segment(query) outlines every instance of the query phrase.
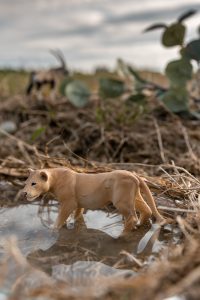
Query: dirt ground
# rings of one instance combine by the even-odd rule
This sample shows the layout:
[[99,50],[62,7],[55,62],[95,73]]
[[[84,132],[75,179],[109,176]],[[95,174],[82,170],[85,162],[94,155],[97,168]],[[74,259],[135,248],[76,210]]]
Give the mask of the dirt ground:
[[[27,167],[38,168],[60,166],[68,166],[82,172],[98,172],[115,169],[125,169],[137,172],[146,179],[163,214],[172,218],[175,225],[181,232],[181,236],[176,243],[165,248],[151,263],[138,265],[137,258],[133,264],[134,256],[128,268],[139,272],[137,277],[101,281],[102,293],[98,294],[98,299],[162,299],[172,296],[183,296],[187,299],[199,299],[200,267],[200,243],[199,234],[200,230],[199,215],[200,162],[199,158],[200,152],[200,133],[199,129],[200,121],[183,119],[166,111],[153,95],[149,96],[147,103],[144,108],[132,103],[127,103],[122,99],[109,99],[105,100],[93,97],[87,107],[80,109],[73,107],[64,97],[58,96],[54,104],[48,100],[48,93],[44,95],[44,100],[40,101],[33,97],[27,97],[22,90],[27,81],[27,74],[21,73],[18,87],[17,83],[18,75],[1,75],[0,88],[1,95],[0,108],[0,190],[1,194],[0,205],[5,208],[27,203],[19,192],[28,174]],[[45,282],[44,286],[26,292],[35,295],[47,295],[53,299],[80,299],[72,289],[67,289],[61,282],[59,292],[55,287],[55,283]],[[96,232],[88,231],[79,240],[83,239],[82,249],[89,246],[83,241],[92,239]],[[11,133],[1,126],[5,121],[11,121],[15,126]],[[88,289],[86,294],[82,294],[82,299],[96,299],[93,290]],[[34,268],[42,263],[33,255],[29,257]],[[112,241],[106,236],[108,247],[113,248]],[[111,265],[117,264],[111,259],[107,259],[107,263]],[[88,79],[91,85],[95,86],[95,79]],[[9,83],[15,79],[15,85],[11,88]],[[28,299],[28,295],[22,297],[18,299]],[[126,259],[130,262],[130,258],[127,254]],[[127,253],[132,251],[127,247]],[[99,262],[104,257],[98,257]]]

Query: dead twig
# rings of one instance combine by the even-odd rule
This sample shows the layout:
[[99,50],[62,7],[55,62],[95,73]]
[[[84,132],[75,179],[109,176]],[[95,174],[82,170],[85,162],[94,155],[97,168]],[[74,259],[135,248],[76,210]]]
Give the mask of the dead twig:
[[158,127],[158,123],[156,119],[154,117],[153,119],[154,125],[156,129],[158,143],[160,151],[160,155],[163,162],[164,164],[166,161],[165,155],[164,153],[164,149],[163,145],[162,138],[159,126]]
[[186,128],[183,126],[181,122],[180,121],[180,126],[182,131],[185,142],[190,156],[192,160],[197,161],[198,159],[196,155],[194,153],[194,151],[193,151],[190,143],[188,134]]
[[29,150],[33,151],[33,152],[37,158],[40,165],[42,165],[42,162],[41,162],[39,153],[36,147],[31,145],[16,137],[8,133],[2,129],[0,127],[0,133],[9,138],[10,139],[14,140],[17,144],[21,144],[21,145]]
[[185,209],[173,207],[162,206],[160,205],[159,204],[158,209],[163,210],[175,212],[191,213],[196,213],[198,212],[193,209]]
[[123,249],[120,253],[120,255],[123,255],[128,258],[129,261],[136,263],[137,266],[142,267],[143,266],[143,262],[142,264],[139,259],[138,259],[134,256],[128,252],[124,250]]

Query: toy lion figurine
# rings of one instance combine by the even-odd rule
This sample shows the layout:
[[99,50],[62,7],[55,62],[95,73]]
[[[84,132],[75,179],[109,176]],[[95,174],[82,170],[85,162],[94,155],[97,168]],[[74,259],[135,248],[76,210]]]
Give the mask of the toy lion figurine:
[[[54,225],[54,229],[60,229],[65,223],[70,214],[75,211],[75,221],[80,220],[84,209],[91,209],[93,210],[102,208],[111,203],[116,207],[119,212],[124,218],[124,230],[125,232],[133,230],[137,224],[141,225],[148,220],[153,215],[158,223],[162,224],[165,220],[158,211],[153,197],[147,185],[142,178],[137,175],[125,170],[116,170],[109,172],[94,174],[79,173],[64,167],[62,168],[56,168],[36,170],[29,169],[29,176],[24,187],[23,191],[26,196],[28,201],[32,201],[41,195],[47,192],[52,192],[60,204],[58,216]],[[145,196],[147,203],[143,199],[141,193],[142,191]],[[138,211],[140,215],[139,221],[136,212]]]

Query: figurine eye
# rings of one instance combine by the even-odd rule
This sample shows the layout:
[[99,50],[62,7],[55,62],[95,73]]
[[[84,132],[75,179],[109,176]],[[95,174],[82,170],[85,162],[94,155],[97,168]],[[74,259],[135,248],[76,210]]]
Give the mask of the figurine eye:
[[37,184],[34,182],[32,182],[31,185],[34,186]]

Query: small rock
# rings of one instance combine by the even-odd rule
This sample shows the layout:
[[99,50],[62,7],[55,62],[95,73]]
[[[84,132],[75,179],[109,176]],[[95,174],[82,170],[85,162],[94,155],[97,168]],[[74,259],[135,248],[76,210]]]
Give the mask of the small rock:
[[0,125],[0,129],[5,130],[3,131],[7,131],[6,132],[11,134],[16,132],[17,131],[17,127],[15,123],[12,121],[4,121],[6,122],[2,122]]

